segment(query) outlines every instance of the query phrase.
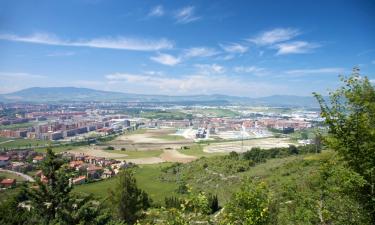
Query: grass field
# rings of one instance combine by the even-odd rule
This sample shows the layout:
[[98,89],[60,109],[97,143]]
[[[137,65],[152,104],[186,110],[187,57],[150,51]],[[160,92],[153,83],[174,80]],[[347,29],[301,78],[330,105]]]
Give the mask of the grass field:
[[143,112],[138,116],[150,119],[171,119],[182,120],[186,118],[187,116],[188,115],[184,113],[179,111],[150,111],[146,112]]
[[109,153],[125,154],[127,155],[125,159],[128,158],[128,159],[141,158],[152,157],[156,157],[161,156],[159,155],[163,153],[163,150],[159,150],[141,151],[133,151],[127,150],[129,151],[115,150],[104,150]]
[[21,139],[5,138],[1,138],[0,141],[0,148],[10,148],[25,147],[43,145],[45,145],[50,143],[50,141],[39,140],[25,139]]
[[25,181],[23,180],[25,179],[20,176],[18,176],[14,174],[2,171],[0,171],[0,178],[6,178],[15,179],[18,181],[16,182],[23,181]]
[[13,130],[21,128],[26,128],[31,127],[37,124],[37,122],[28,122],[26,123],[13,124],[9,125],[0,125],[0,130]]
[[170,135],[166,134],[168,135],[161,135],[156,137],[156,138],[170,141],[175,141],[184,140],[186,139],[182,136],[174,135]]
[[178,151],[183,154],[194,156],[199,157],[197,158],[204,157],[210,157],[224,155],[228,154],[226,153],[219,153],[221,152],[215,153],[207,153],[203,151],[204,147],[208,144],[196,144],[191,146],[190,146],[186,149],[179,149]]
[[[163,204],[164,198],[174,192],[177,188],[177,184],[173,182],[164,182],[159,179],[162,172],[162,168],[170,165],[170,163],[162,163],[164,164],[147,165],[141,166],[135,169],[135,176],[139,187],[147,192],[155,203]],[[85,184],[77,186],[73,189],[76,192],[81,192],[95,194],[93,195],[103,199],[107,198],[110,188],[115,188],[117,180],[115,176],[114,178],[109,179],[93,183]]]

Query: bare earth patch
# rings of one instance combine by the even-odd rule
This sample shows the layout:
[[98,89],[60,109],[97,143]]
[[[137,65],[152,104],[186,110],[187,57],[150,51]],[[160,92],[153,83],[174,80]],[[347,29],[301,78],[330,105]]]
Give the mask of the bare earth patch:
[[168,140],[162,137],[166,135],[170,135],[175,133],[175,129],[157,129],[153,130],[146,130],[145,133],[139,134],[127,134],[117,137],[116,139],[109,142],[106,144],[113,146],[117,149],[124,148],[127,150],[135,150],[142,151],[149,150],[172,149],[178,149],[182,146],[185,146],[193,144],[193,140],[189,139],[181,140]]
[[164,150],[164,153],[163,153],[159,156],[164,160],[168,162],[176,162],[187,163],[195,160],[198,157],[186,155],[179,152],[175,150]]
[[287,147],[290,145],[295,144],[288,138],[261,138],[263,139],[258,139],[244,140],[243,142],[243,146],[241,141],[229,142],[217,143],[213,143],[205,147],[203,151],[209,153],[216,153],[220,152],[224,153],[228,153],[233,151],[238,152],[244,152],[249,150],[254,147],[259,147],[263,149],[267,149],[275,147]]
[[128,162],[132,162],[138,164],[155,164],[165,162],[178,162],[185,163],[190,162],[196,159],[198,157],[183,154],[175,150],[164,150],[164,152],[158,157],[144,157],[128,159],[126,154],[113,153],[106,151],[102,150],[101,147],[95,146],[92,146],[88,147],[83,147],[72,150],[68,152],[79,154],[83,154],[82,153],[86,155],[98,157],[104,157],[109,159],[124,160]]

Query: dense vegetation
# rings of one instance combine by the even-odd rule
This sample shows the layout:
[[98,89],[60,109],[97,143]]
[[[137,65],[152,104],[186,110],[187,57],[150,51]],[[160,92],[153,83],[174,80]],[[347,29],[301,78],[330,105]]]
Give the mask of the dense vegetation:
[[233,152],[228,155],[200,159],[187,164],[173,164],[162,168],[158,178],[160,183],[178,183],[178,187],[165,198],[164,203],[154,202],[146,191],[139,188],[134,175],[138,170],[126,169],[121,171],[106,198],[97,199],[93,196],[72,191],[65,165],[49,148],[42,166],[43,174],[47,177],[47,182],[38,180],[35,187],[24,187],[17,193],[0,204],[0,224],[169,224],[177,225],[200,224],[250,225],[277,224],[319,224],[323,225],[336,224],[375,224],[375,197],[374,193],[375,175],[375,90],[367,78],[361,77],[356,68],[352,76],[343,80],[343,87],[330,94],[330,102],[326,103],[322,97],[316,94],[322,110],[322,114],[328,127],[328,134],[321,139],[316,139],[314,145],[300,146],[290,146],[286,148],[275,148],[267,150],[256,148],[241,154]]

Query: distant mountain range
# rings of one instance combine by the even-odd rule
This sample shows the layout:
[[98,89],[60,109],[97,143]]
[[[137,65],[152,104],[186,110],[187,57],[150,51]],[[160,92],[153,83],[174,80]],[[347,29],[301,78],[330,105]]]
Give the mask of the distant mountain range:
[[292,106],[317,107],[318,105],[315,99],[311,96],[276,95],[265,97],[256,98],[221,95],[216,94],[210,95],[173,96],[163,95],[151,95],[135,94],[116,92],[104,91],[85,88],[67,87],[33,87],[7,94],[0,95],[0,102],[30,102],[34,103],[59,102],[101,102],[105,101],[110,102],[160,102],[169,103],[192,104],[219,104],[223,105],[234,104],[262,105],[267,106]]

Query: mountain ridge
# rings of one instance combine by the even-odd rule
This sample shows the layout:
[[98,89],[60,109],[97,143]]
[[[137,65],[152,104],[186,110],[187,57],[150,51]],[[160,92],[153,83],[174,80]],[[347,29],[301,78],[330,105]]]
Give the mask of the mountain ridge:
[[7,102],[30,102],[34,103],[41,102],[81,102],[94,101],[125,102],[189,102],[194,103],[213,102],[217,101],[223,104],[247,104],[254,105],[277,106],[295,106],[314,107],[318,106],[316,100],[311,96],[279,95],[274,95],[255,98],[239,96],[233,96],[220,94],[200,95],[173,96],[169,95],[159,95],[139,94],[108,91],[99,90],[87,88],[69,87],[31,87],[14,92],[0,95],[0,101]]

